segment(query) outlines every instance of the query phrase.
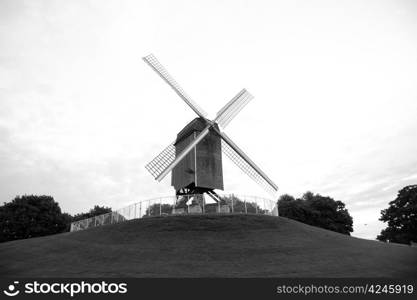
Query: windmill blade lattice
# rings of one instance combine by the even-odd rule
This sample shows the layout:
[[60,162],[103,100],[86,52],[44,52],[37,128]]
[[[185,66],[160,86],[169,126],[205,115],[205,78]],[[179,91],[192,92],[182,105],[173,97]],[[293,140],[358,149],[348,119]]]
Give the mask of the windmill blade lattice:
[[267,191],[273,195],[274,195],[278,189],[275,184],[271,184],[266,180],[262,174],[261,174],[254,168],[236,151],[235,151],[223,138],[221,142],[222,148],[222,152],[237,166],[253,180],[259,185]]
[[243,89],[219,111],[214,121],[218,123],[222,128],[225,128],[230,122],[253,98],[253,96],[245,89]]
[[151,161],[145,167],[149,172],[155,179],[175,160],[175,150],[174,141],[168,146]]
[[160,181],[178,164],[185,158],[187,154],[193,150],[202,139],[209,134],[209,129],[213,125],[209,124],[195,137],[193,141],[186,146],[180,153],[175,155],[175,159],[156,177],[156,180]]
[[205,118],[207,114],[204,110],[200,108],[182,88],[176,81],[161,64],[152,53],[149,55],[142,58],[162,79],[168,83],[171,87],[191,108],[198,116]]

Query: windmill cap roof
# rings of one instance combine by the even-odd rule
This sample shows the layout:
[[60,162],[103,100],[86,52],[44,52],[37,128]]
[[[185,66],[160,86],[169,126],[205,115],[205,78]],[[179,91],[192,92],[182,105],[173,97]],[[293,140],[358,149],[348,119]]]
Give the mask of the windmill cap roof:
[[[194,132],[202,132],[207,125],[207,122],[202,118],[197,117],[189,123],[177,134],[177,138],[174,145],[178,143],[190,135]],[[213,125],[217,127],[217,123]]]

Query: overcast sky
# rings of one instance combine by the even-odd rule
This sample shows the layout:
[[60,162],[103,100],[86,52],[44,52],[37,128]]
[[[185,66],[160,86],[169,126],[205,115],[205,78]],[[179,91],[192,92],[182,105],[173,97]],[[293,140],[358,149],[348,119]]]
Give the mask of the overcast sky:
[[[76,213],[88,210],[95,204],[119,208],[142,199],[173,194],[169,176],[158,184],[143,166],[175,139],[176,133],[196,115],[180,99],[140,58],[153,52],[187,92],[212,116],[242,88],[247,88],[255,97],[224,131],[280,186],[279,194],[287,193],[298,197],[308,190],[343,201],[354,218],[354,236],[374,239],[384,225],[378,221],[380,213],[404,186],[417,183],[417,1],[213,1],[34,1],[0,0],[0,202],[6,202],[21,194],[45,194],[53,196],[65,212]],[[224,176],[226,192],[246,194],[268,195],[225,158]]]

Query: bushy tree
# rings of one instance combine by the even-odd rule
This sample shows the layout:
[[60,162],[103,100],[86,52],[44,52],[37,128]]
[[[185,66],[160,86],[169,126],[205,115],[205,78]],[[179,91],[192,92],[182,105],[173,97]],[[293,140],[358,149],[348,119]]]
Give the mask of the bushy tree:
[[381,211],[381,215],[380,220],[388,223],[388,227],[382,230],[380,235],[376,236],[378,240],[383,241],[395,242],[396,243],[410,244],[410,242],[417,242],[417,185],[411,185],[405,187],[398,192],[397,198],[389,203],[389,207]]
[[278,201],[279,215],[299,221],[307,224],[311,214],[309,208],[304,200],[300,199],[296,199],[292,196],[287,194],[283,194]]
[[336,201],[332,198],[323,196],[310,192],[306,192],[299,200],[289,195],[282,195],[278,201],[279,215],[286,217],[311,225],[323,228],[348,235],[353,231],[353,221],[344,203],[340,201]]
[[62,213],[58,203],[54,201],[53,197],[47,196],[24,195],[15,197],[11,202],[7,203],[0,207],[0,242],[36,237],[59,233],[68,230],[71,216],[65,213]]

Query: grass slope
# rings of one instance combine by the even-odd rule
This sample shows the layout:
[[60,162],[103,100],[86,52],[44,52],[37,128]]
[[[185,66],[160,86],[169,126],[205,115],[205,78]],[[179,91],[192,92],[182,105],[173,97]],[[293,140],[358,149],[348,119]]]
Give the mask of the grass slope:
[[0,244],[0,275],[15,277],[94,277],[98,276],[109,277],[255,277],[394,277],[400,276],[417,277],[417,248],[401,245],[383,243],[355,238],[310,226],[284,218],[250,215],[201,215],[199,216],[178,216],[143,219],[76,232],[4,243]]

